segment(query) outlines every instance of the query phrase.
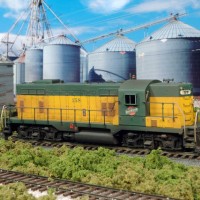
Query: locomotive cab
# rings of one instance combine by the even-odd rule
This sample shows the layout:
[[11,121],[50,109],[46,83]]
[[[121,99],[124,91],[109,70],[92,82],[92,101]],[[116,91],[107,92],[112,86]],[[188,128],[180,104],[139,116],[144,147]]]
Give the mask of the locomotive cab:
[[128,80],[121,85],[119,89],[119,100],[120,104],[119,113],[120,117],[119,118],[119,124],[122,126],[130,126],[145,127],[146,125],[145,119],[149,112],[149,105],[147,104],[148,98],[147,96],[149,89],[150,84],[161,82],[159,81],[153,80],[155,81],[149,80]]
[[193,104],[193,100],[192,85],[189,83],[166,83],[154,80],[155,81],[141,80],[129,80],[122,84],[119,90],[119,99],[120,103],[119,112],[119,124],[125,131],[124,144],[128,146],[142,147],[155,148],[160,147],[164,149],[178,150],[183,148],[190,149],[194,149],[195,147],[200,145],[199,140],[199,135],[197,121],[195,120],[195,116]]

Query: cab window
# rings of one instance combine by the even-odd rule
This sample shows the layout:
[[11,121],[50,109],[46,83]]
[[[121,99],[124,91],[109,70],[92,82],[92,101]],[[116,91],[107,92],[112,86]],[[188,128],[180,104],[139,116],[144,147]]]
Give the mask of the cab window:
[[137,101],[136,100],[136,95],[125,95],[125,104],[128,105],[136,105]]

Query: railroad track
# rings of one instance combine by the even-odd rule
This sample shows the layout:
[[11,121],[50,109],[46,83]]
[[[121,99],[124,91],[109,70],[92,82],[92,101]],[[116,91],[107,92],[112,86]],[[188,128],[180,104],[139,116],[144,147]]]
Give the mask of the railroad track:
[[[63,146],[64,145],[72,149],[76,147],[82,147],[87,150],[97,150],[99,146],[95,145],[81,144],[65,142],[55,142],[43,141],[29,140],[25,140],[19,139],[16,137],[12,137],[13,142],[17,141],[28,142],[35,146],[40,146],[49,148],[56,147],[58,148]],[[151,151],[147,149],[142,149],[134,148],[136,149],[131,148],[123,147],[105,146],[103,146],[101,147],[107,148],[111,150],[113,150],[117,153],[122,154],[127,154],[131,156],[137,156],[135,155],[143,156],[148,155]],[[164,156],[169,157],[167,158],[183,159],[200,160],[200,155],[196,153],[192,152],[179,152],[167,151],[163,151],[162,154]]]
[[3,184],[7,184],[15,182],[21,182],[25,184],[28,189],[32,189],[34,191],[38,190],[42,192],[48,190],[46,189],[51,188],[55,190],[55,194],[57,195],[70,196],[71,198],[75,198],[85,196],[87,196],[89,200],[94,200],[98,199],[105,200],[141,200],[171,200],[170,198],[159,196],[150,195],[136,192],[132,192],[123,190],[119,190],[111,188],[104,187],[93,185],[58,179],[50,180],[46,177],[27,174],[25,174],[18,172],[11,171],[0,169],[0,183]]

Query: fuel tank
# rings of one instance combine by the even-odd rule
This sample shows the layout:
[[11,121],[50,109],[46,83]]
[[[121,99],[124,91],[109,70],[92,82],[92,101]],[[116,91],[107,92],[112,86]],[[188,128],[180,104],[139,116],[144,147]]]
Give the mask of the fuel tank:
[[110,133],[106,132],[101,132],[97,131],[99,132],[92,131],[94,132],[88,131],[83,131],[75,133],[74,138],[75,141],[82,143],[100,144],[111,145],[117,145],[119,143],[117,139]]

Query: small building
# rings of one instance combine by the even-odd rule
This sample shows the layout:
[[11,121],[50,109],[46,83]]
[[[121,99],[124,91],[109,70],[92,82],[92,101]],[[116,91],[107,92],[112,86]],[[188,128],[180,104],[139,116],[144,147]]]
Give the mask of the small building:
[[7,58],[1,55],[0,56],[0,107],[4,106],[2,105],[14,104],[13,86],[13,62]]

